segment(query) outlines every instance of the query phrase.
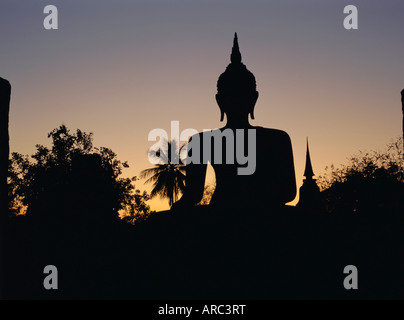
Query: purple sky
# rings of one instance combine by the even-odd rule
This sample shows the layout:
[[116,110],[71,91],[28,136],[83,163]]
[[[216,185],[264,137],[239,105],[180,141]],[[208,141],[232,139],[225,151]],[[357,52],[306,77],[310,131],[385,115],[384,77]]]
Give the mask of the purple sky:
[[[316,1],[312,0],[250,1],[149,1],[68,1],[2,0],[0,6],[0,76],[9,80],[13,86],[10,119],[11,150],[32,155],[37,143],[48,145],[47,133],[64,122],[72,130],[78,128],[95,134],[95,146],[107,146],[117,153],[120,160],[128,160],[131,166],[124,175],[138,175],[141,170],[148,167],[147,150],[154,143],[147,140],[148,132],[155,128],[170,129],[170,120],[180,120],[180,129],[193,128],[199,130],[220,127],[219,112],[214,98],[217,78],[228,66],[234,32],[238,32],[241,55],[248,69],[255,75],[260,96],[257,102],[254,125],[283,129],[291,136],[294,152],[297,185],[301,186],[305,156],[305,142],[308,135],[314,172],[319,175],[327,165],[345,163],[348,156],[360,150],[383,149],[386,144],[401,134],[401,113],[400,92],[404,87],[404,3],[400,1]],[[58,7],[59,13],[59,30],[43,29],[43,8],[50,3]],[[343,8],[349,4],[356,5],[359,12],[359,30],[345,30]],[[157,210],[167,208],[167,201],[154,200],[151,207]],[[137,187],[148,188],[139,181]]]

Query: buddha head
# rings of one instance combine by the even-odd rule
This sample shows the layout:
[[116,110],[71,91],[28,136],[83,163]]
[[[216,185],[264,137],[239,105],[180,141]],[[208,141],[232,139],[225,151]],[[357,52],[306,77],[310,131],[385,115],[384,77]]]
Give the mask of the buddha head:
[[234,39],[231,57],[231,62],[223,73],[219,77],[217,84],[217,89],[216,100],[221,112],[220,122],[224,120],[224,115],[225,113],[228,119],[229,117],[241,119],[250,116],[254,120],[254,110],[255,104],[258,98],[258,93],[256,90],[256,83],[254,75],[251,73],[241,61],[241,55],[239,50],[237,34],[236,32]]

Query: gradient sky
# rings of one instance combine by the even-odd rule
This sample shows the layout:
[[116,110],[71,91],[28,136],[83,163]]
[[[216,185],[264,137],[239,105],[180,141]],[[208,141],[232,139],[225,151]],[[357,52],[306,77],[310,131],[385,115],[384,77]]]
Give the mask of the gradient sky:
[[[125,176],[138,175],[141,170],[150,167],[146,153],[153,143],[147,140],[148,132],[156,127],[170,131],[170,120],[180,120],[180,128],[211,129],[223,126],[219,121],[220,113],[215,101],[216,81],[229,63],[234,31],[238,33],[241,54],[248,69],[255,75],[260,96],[257,102],[253,124],[285,130],[291,137],[294,154],[297,186],[301,185],[304,168],[306,140],[308,135],[313,168],[316,175],[321,174],[326,166],[346,163],[347,157],[361,150],[379,150],[402,133],[400,92],[404,87],[404,2],[400,0],[326,1],[303,0],[261,1],[252,0],[178,1],[131,1],[72,0],[66,1],[2,0],[0,6],[0,76],[9,80],[12,85],[10,120],[10,150],[32,155],[36,144],[50,145],[46,134],[64,122],[73,132],[77,128],[94,133],[94,145],[111,147],[120,160],[128,160],[131,167],[125,171]],[[59,30],[43,29],[43,8],[49,4],[56,5],[59,12]],[[356,5],[359,12],[359,30],[345,30],[343,8],[349,4]],[[168,209],[167,201],[151,201],[152,210]],[[137,188],[150,190],[142,181],[138,181]]]

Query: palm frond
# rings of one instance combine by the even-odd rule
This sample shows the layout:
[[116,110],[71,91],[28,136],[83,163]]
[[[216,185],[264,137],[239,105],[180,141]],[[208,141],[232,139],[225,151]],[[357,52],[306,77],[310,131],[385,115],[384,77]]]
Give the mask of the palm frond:
[[161,162],[155,165],[154,167],[142,170],[139,177],[142,179],[146,179],[145,183],[153,183],[152,190],[149,196],[154,197],[158,195],[163,198],[168,198],[170,207],[176,201],[181,193],[184,192],[185,186],[185,166],[180,159],[180,153],[185,145],[179,147],[177,140],[168,141],[166,140],[162,142],[164,148],[160,147],[158,150],[149,150],[149,156],[155,159],[158,158]]

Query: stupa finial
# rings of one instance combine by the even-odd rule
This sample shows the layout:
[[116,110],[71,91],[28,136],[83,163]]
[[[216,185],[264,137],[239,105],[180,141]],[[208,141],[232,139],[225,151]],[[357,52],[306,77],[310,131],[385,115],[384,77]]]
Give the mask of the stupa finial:
[[304,174],[305,178],[311,180],[314,175],[311,162],[309,150],[308,137],[306,137],[307,148],[306,151],[306,162]]

